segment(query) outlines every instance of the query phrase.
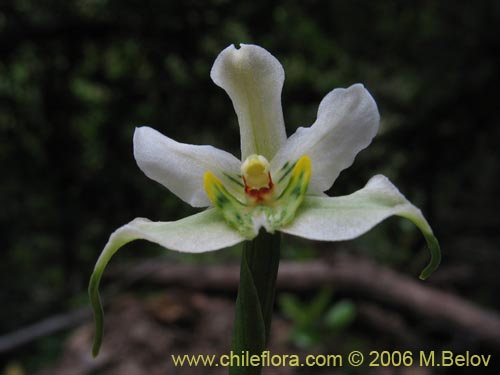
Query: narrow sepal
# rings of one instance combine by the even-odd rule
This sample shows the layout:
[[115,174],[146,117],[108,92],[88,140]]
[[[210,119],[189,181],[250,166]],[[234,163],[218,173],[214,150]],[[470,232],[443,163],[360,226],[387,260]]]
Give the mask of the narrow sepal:
[[429,248],[431,258],[429,263],[419,276],[423,279],[427,278],[439,265],[441,258],[439,243],[433,233],[431,228],[419,209],[409,202],[387,178],[380,174],[371,178],[365,187],[350,195],[338,197],[306,197],[298,211],[295,219],[289,225],[279,229],[283,232],[314,240],[331,241],[337,241],[353,239],[363,234],[388,217],[395,215],[409,219],[420,229],[426,240]]
[[216,250],[242,242],[244,238],[236,231],[229,227],[217,210],[212,208],[180,220],[171,222],[152,222],[146,219],[138,218],[116,230],[112,234],[98,259],[90,279],[88,291],[95,318],[96,331],[93,348],[94,357],[98,354],[102,342],[103,328],[103,311],[99,293],[99,285],[103,273],[112,256],[122,247],[129,242],[140,239],[156,243],[168,249],[191,253],[198,253]]

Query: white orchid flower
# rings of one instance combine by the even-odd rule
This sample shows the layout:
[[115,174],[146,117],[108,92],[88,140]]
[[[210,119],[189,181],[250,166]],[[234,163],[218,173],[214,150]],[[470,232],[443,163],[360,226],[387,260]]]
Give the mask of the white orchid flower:
[[262,227],[270,233],[277,231],[314,240],[335,241],[352,239],[361,235],[389,216],[396,215],[409,219],[423,232],[431,251],[432,260],[420,277],[426,278],[439,264],[439,246],[429,225],[418,208],[411,204],[386,177],[379,175],[372,177],[364,188],[348,196],[329,197],[324,194],[333,184],[340,172],[352,164],[357,153],[369,145],[379,127],[379,113],[374,99],[361,84],[331,91],[320,103],[316,121],[309,128],[300,128],[287,140],[281,104],[281,95],[284,79],[284,71],[278,60],[267,51],[259,46],[242,44],[238,50],[232,44],[219,54],[211,71],[211,79],[228,93],[237,114],[241,137],[241,160],[226,152],[213,147],[179,143],[149,127],[137,128],[134,135],[134,155],[140,169],[150,178],[160,183],[181,199],[194,207],[207,207],[203,212],[174,222],[153,222],[143,218],[138,218],[119,228],[111,235],[95,266],[89,289],[96,316],[97,336],[94,354],[99,349],[102,327],[102,313],[97,289],[103,271],[113,254],[126,243],[139,239],[151,241],[171,250],[192,253],[214,251],[254,238]]

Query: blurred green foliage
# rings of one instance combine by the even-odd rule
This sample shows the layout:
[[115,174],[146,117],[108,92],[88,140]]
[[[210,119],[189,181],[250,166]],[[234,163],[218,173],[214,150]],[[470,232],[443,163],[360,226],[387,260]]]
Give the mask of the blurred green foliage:
[[333,290],[327,287],[317,293],[311,300],[306,302],[302,301],[296,296],[292,294],[284,294],[280,296],[279,301],[280,308],[287,317],[292,320],[292,327],[289,338],[296,346],[304,348],[309,348],[320,345],[325,342],[331,342],[333,336],[342,332],[354,320],[356,312],[355,306],[351,301],[345,300],[338,301],[332,304]]
[[[83,292],[95,260],[112,230],[138,216],[159,220],[173,220],[195,212],[159,185],[147,179],[136,166],[132,153],[132,134],[137,125],[149,125],[179,141],[214,145],[239,155],[238,125],[229,99],[208,77],[215,56],[230,43],[258,43],[273,53],[283,64],[287,75],[282,99],[288,133],[313,122],[320,99],[332,89],[363,81],[377,101],[382,117],[381,129],[373,145],[361,154],[352,168],[340,176],[331,193],[339,196],[360,188],[374,173],[386,173],[412,201],[420,205],[442,241],[445,263],[465,263],[479,271],[487,288],[479,290],[463,285],[462,291],[480,299],[482,303],[498,307],[495,295],[499,258],[491,244],[498,239],[499,182],[497,87],[500,13],[498,1],[465,2],[428,0],[419,2],[375,1],[266,1],[190,0],[186,1],[82,0],[11,0],[0,4],[0,132],[2,261],[0,265],[0,332],[5,332],[69,306],[71,297]],[[400,231],[401,224],[387,225],[360,240],[359,247],[387,262],[417,272],[424,260],[412,263],[409,255],[422,248],[422,241],[414,227]],[[160,251],[142,242],[130,245],[119,257],[135,257]],[[485,243],[470,262],[470,240],[480,233]]]

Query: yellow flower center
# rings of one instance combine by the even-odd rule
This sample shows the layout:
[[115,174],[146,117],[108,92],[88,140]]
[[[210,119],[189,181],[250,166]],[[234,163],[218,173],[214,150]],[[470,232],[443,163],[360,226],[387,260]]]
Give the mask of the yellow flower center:
[[[209,198],[221,213],[226,221],[240,232],[245,238],[250,239],[254,238],[262,225],[270,233],[292,221],[298,208],[306,195],[311,175],[311,160],[307,155],[303,155],[295,162],[287,162],[276,172],[277,180],[280,185],[278,190],[272,181],[269,162],[261,155],[250,155],[241,166],[241,177],[244,183],[245,202],[238,193],[236,198],[212,172],[206,171],[204,175],[204,187]],[[233,184],[232,189],[241,188],[241,184],[230,176],[230,180]]]
[[252,190],[264,188],[269,188],[271,180],[269,169],[270,166],[269,163],[265,157],[261,155],[250,155],[241,166],[241,172],[246,186]]

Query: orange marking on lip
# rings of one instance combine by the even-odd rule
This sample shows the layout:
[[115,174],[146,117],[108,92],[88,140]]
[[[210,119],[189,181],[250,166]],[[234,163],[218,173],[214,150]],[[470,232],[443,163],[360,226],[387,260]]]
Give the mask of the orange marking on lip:
[[265,200],[266,200],[267,196],[273,191],[274,185],[273,181],[272,180],[270,172],[268,172],[269,183],[267,187],[260,188],[258,189],[254,189],[249,186],[248,185],[244,176],[243,175],[243,180],[245,187],[245,193],[250,197],[257,202],[261,202]]

